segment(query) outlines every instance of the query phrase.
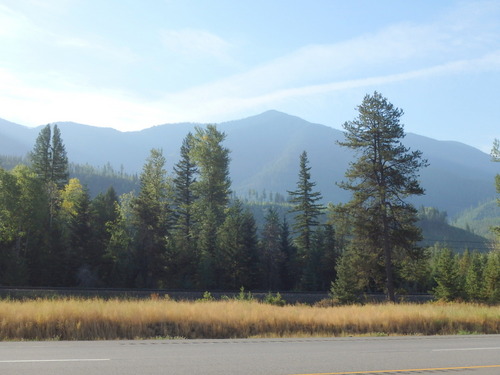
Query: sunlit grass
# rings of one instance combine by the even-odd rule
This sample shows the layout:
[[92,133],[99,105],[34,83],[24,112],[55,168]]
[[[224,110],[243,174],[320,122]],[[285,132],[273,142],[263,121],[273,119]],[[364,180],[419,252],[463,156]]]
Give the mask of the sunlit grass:
[[178,302],[159,298],[145,300],[126,300],[80,299],[71,298],[55,300],[0,301],[0,340],[89,340],[108,339],[165,338],[181,337],[186,338],[237,338],[260,337],[290,337],[368,335],[378,336],[389,335],[421,335],[477,333],[500,333],[500,306],[491,306],[471,304],[442,304],[438,303],[418,304],[388,304],[360,305],[322,308],[303,305],[274,306],[253,301]]

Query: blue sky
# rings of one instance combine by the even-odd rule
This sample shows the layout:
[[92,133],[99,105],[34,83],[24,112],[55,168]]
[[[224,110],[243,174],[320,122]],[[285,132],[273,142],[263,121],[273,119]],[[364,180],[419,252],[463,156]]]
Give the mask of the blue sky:
[[377,90],[406,112],[402,120],[407,131],[439,139],[464,142],[488,152],[495,138],[500,137],[500,1],[394,0],[361,1],[313,0],[192,1],[184,0],[0,0],[0,118],[30,126],[60,121],[71,121],[97,126],[106,126],[125,131],[142,129],[160,124],[186,121],[215,123],[256,115],[271,108],[339,129],[345,121],[353,119],[365,94]]

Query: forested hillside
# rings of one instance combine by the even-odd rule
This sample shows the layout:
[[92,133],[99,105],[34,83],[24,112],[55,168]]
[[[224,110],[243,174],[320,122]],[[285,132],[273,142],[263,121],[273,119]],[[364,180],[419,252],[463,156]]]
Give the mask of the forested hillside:
[[[339,165],[348,164],[341,185],[347,201],[326,204],[319,181],[322,177],[318,151],[330,141],[331,129],[304,124],[302,120],[294,118],[280,130],[288,132],[287,142],[273,149],[273,136],[252,140],[247,131],[250,125],[243,121],[232,127],[238,137],[248,137],[247,143],[239,145],[241,161],[247,163],[235,173],[231,168],[233,150],[227,134],[215,125],[196,126],[181,139],[174,164],[169,168],[163,149],[153,147],[142,161],[142,171],[136,176],[107,164],[99,168],[89,165],[73,164],[66,149],[64,135],[58,125],[48,125],[40,129],[29,153],[24,157],[7,156],[0,159],[0,285],[162,288],[237,290],[241,287],[254,290],[330,290],[339,303],[354,302],[362,292],[384,292],[391,301],[399,293],[434,291],[440,298],[497,301],[500,297],[500,254],[494,243],[447,224],[446,213],[435,208],[416,209],[411,198],[422,196],[426,190],[419,173],[429,167],[422,151],[404,146],[405,134],[398,119],[403,113],[376,92],[373,96],[367,95],[363,103],[364,115],[344,124],[346,138],[337,144],[345,158]],[[239,194],[233,187],[232,177],[242,179],[245,172],[262,178],[271,187],[257,191],[249,182]],[[251,154],[250,145],[261,141],[262,151],[269,147],[276,154],[266,157],[263,152]],[[290,181],[278,173],[289,163],[294,176]],[[262,127],[280,113],[272,112],[260,117]],[[463,153],[482,158],[482,154],[466,147]],[[291,159],[291,153],[307,144],[312,151],[303,150]],[[273,189],[277,180],[286,187],[282,193]],[[449,157],[441,154],[441,167]],[[322,137],[311,136],[318,130],[324,133]],[[468,162],[461,165],[470,169]]]
[[[219,124],[218,128],[227,135],[226,145],[231,151],[230,175],[232,183],[232,190],[239,196],[244,197],[251,191],[268,191],[286,196],[286,191],[295,183],[297,162],[301,152],[307,150],[318,188],[322,193],[325,203],[331,202],[336,203],[348,201],[349,195],[335,184],[344,179],[344,173],[353,157],[352,153],[335,144],[344,137],[341,131],[322,125],[310,123],[302,119],[275,111],[269,111],[262,114],[244,119]],[[430,165],[421,171],[421,180],[427,194],[412,199],[416,206],[433,206],[445,211],[452,217],[463,211],[495,196],[494,187],[491,182],[497,170],[487,154],[464,144],[436,140],[413,134],[407,134],[404,141],[410,148],[421,150]],[[100,128],[72,123],[57,123],[63,135],[70,162],[98,168],[108,164],[115,170],[133,175],[140,172],[143,163],[152,148],[162,149],[166,159],[166,168],[169,172],[179,158],[179,146],[188,132],[193,130],[196,124],[166,124],[135,132],[120,132],[112,129]],[[31,150],[40,128],[29,128],[0,120],[0,148],[3,155],[24,156]]]

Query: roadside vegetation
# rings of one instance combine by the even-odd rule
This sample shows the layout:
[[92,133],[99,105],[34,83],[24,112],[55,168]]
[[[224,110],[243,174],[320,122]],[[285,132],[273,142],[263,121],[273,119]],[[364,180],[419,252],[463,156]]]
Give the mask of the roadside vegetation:
[[275,337],[323,337],[365,335],[381,336],[392,335],[496,334],[500,333],[500,307],[467,303],[451,303],[437,302],[422,304],[376,304],[321,307],[317,306],[272,304],[272,298],[265,302],[254,301],[248,293],[233,299],[213,300],[208,292],[201,301],[176,301],[156,295],[147,300],[93,299],[74,298],[26,300],[22,301],[6,300],[0,301],[0,340],[95,340],[172,338],[204,339]]

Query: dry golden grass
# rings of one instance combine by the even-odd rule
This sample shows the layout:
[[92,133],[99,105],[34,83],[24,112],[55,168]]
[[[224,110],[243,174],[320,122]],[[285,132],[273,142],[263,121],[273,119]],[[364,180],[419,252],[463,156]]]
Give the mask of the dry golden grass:
[[322,308],[300,305],[282,307],[247,301],[179,302],[156,298],[147,300],[72,299],[54,300],[0,301],[0,340],[78,340],[123,339],[166,337],[203,338],[220,338],[334,336],[378,334],[397,335],[424,335],[470,333],[500,333],[500,306],[489,306],[469,304],[384,304]]

